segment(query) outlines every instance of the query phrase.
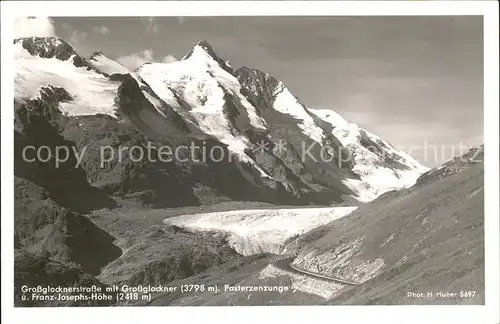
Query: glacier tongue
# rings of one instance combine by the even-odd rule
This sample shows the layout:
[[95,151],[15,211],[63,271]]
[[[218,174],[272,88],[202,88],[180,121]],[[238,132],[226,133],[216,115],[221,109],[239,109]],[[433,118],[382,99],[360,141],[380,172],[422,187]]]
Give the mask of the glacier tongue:
[[219,233],[227,236],[229,244],[239,253],[243,255],[250,255],[265,252],[280,254],[285,242],[296,235],[301,235],[312,229],[348,215],[358,207],[327,207],[324,208],[265,209],[243,210],[182,215],[164,220],[164,224],[182,227],[193,230]]

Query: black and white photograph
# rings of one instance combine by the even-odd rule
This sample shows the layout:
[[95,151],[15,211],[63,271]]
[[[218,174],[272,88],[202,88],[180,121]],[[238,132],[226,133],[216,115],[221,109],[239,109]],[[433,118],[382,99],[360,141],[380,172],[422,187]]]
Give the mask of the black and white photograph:
[[[493,148],[496,157],[491,166],[498,168],[498,118],[489,122],[485,100],[485,17],[481,15],[222,15],[158,15],[150,15],[16,15],[12,20],[12,37],[2,34],[2,47],[10,46],[12,94],[7,99],[2,92],[2,184],[9,171],[10,215],[2,211],[2,231],[11,233],[9,261],[14,272],[7,290],[14,309],[67,307],[144,308],[162,307],[166,315],[172,306],[403,306],[486,306],[487,284],[485,225],[489,216],[498,219],[498,196],[492,209],[487,207],[485,183],[498,169],[488,176],[486,157]],[[485,128],[497,127],[496,139],[487,139]],[[13,144],[6,149],[4,134],[8,132]],[[13,168],[6,172],[5,159],[10,159]],[[498,250],[498,227],[494,239]],[[12,219],[6,229],[5,217]]]

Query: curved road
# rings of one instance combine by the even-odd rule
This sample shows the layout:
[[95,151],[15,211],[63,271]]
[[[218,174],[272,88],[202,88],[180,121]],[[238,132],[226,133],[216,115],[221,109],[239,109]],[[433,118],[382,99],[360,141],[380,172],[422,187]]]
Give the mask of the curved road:
[[281,257],[278,257],[278,259],[272,262],[276,267],[282,270],[289,272],[296,273],[304,275],[318,279],[342,284],[347,285],[359,285],[359,283],[342,279],[330,277],[320,274],[301,269],[293,265],[293,260],[296,258],[292,256],[285,256]]

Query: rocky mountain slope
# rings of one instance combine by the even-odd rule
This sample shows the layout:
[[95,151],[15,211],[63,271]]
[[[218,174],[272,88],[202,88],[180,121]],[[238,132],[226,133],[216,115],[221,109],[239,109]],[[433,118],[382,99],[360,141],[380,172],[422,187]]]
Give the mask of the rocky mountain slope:
[[[484,304],[484,165],[482,159],[484,147],[480,147],[422,175],[415,186],[405,190],[390,192],[361,207],[348,216],[316,229],[298,238],[300,248],[294,250],[297,244],[289,243],[288,250],[299,254],[292,264],[302,269],[362,284],[342,291],[330,302],[336,304],[430,304],[434,303],[457,304]],[[460,291],[475,291],[475,296],[468,298],[460,297]],[[452,297],[438,297],[437,292],[457,293]],[[422,298],[408,296],[407,292],[421,293],[426,297]],[[427,299],[427,292],[434,292],[434,296]],[[444,172],[451,167],[455,172]]]
[[[145,64],[136,71],[130,71],[98,51],[88,59],[82,58],[64,40],[57,38],[24,38],[15,41],[16,65],[15,98],[20,108],[36,102],[42,112],[50,109],[49,122],[56,133],[83,154],[82,168],[90,185],[102,189],[107,195],[137,198],[141,203],[161,207],[179,204],[208,204],[214,200],[255,200],[283,204],[329,204],[355,200],[367,201],[386,191],[410,185],[426,169],[378,137],[353,126],[347,143],[338,132],[342,125],[308,109],[278,80],[264,72],[246,67],[234,70],[222,59],[206,41],[201,41],[179,62]],[[108,144],[118,149],[135,145],[142,147],[167,147],[180,153],[175,162],[137,161],[127,153],[119,162],[116,156],[102,166],[99,153]],[[192,151],[181,148],[194,145],[226,158],[221,162],[203,158],[201,149]],[[388,176],[395,180],[386,186],[380,179]],[[172,187],[180,187],[176,195]],[[153,157],[160,153],[153,148]]]
[[[60,296],[56,295],[58,300],[42,299],[46,296],[42,292],[23,294],[23,287],[51,286],[55,287],[59,286],[64,287],[98,287],[103,290],[107,287],[96,278],[83,271],[80,267],[59,262],[50,259],[46,257],[30,253],[21,249],[15,251],[14,282],[14,302],[16,306],[31,307],[35,307],[50,306],[54,307],[83,306],[109,306],[114,304],[115,302],[111,300],[91,300],[92,292],[86,292],[78,294],[81,300],[59,300]],[[83,300],[86,296],[89,300]],[[68,294],[60,294],[66,296]],[[39,297],[32,297],[34,295]]]

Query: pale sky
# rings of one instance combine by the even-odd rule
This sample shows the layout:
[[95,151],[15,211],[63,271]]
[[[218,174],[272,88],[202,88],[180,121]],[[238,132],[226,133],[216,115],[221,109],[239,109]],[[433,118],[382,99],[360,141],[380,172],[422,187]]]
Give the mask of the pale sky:
[[[234,68],[244,65],[260,69],[283,81],[308,108],[335,110],[348,120],[376,134],[412,155],[425,165],[432,166],[452,157],[452,146],[458,151],[461,142],[464,146],[477,146],[483,142],[483,37],[481,16],[436,17],[172,17],[62,18],[26,20],[15,25],[18,36],[43,36],[56,35],[65,39],[84,57],[97,50],[133,68],[147,61],[170,61],[184,56],[198,40],[206,39],[222,59],[229,60]],[[434,156],[430,148],[424,153],[425,144],[444,149],[445,155]]]

